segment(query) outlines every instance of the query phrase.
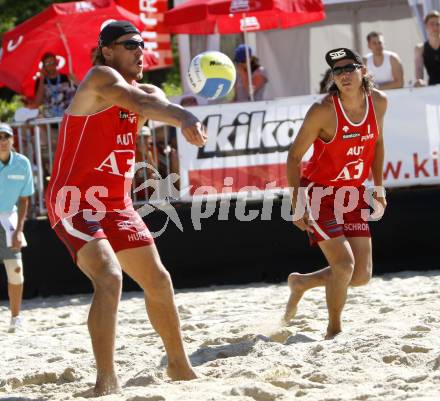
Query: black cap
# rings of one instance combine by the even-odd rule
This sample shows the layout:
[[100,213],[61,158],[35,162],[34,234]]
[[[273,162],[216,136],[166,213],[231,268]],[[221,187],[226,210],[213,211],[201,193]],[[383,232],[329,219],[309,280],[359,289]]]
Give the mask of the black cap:
[[363,65],[363,60],[361,56],[356,52],[347,48],[339,48],[331,50],[330,51],[326,53],[325,58],[328,65],[332,68],[336,62],[346,59],[350,59],[361,65]]
[[111,22],[104,27],[101,31],[99,37],[99,46],[102,47],[110,45],[114,41],[120,37],[126,34],[133,33],[140,34],[140,32],[131,22],[122,20],[120,21],[115,21]]

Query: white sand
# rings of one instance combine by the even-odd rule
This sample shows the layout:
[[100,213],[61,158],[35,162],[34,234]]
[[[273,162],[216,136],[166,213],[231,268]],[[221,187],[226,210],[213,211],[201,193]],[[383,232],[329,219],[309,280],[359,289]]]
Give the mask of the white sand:
[[[279,324],[288,295],[287,285],[255,285],[209,288],[177,292],[177,297],[186,345],[197,371],[204,377],[191,382],[170,382],[166,376],[163,346],[151,328],[145,312],[141,293],[124,294],[120,307],[116,362],[124,392],[98,399],[109,401],[140,401],[181,400],[190,401],[229,400],[234,401],[317,400],[440,400],[440,270],[429,273],[407,273],[376,278],[366,287],[351,289],[344,315],[344,332],[332,341],[323,341],[327,320],[324,289],[314,289],[308,293],[300,304],[297,319],[286,328]],[[73,395],[85,391],[93,385],[95,374],[86,321],[90,295],[31,300],[24,303],[27,333],[6,334],[10,316],[4,301],[0,309],[0,400],[84,400]]]

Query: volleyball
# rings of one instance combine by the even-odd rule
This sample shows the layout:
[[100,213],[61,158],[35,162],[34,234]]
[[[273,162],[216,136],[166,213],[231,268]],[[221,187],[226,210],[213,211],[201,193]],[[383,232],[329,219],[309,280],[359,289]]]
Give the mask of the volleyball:
[[188,83],[192,91],[198,95],[210,99],[214,99],[224,97],[230,92],[234,85],[236,77],[236,72],[234,64],[228,56],[220,52],[214,51],[208,51],[195,56],[192,60],[189,66],[187,77]]

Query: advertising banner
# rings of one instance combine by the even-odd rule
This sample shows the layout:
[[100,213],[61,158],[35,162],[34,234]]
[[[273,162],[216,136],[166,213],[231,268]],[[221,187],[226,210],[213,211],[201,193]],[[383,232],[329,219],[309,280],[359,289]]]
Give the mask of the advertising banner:
[[[209,194],[214,197],[240,193],[250,197],[261,197],[264,191],[281,191],[287,186],[285,169],[288,149],[298,133],[308,109],[320,96],[309,96],[286,98],[263,102],[243,103],[235,103],[191,108],[208,129],[208,142],[203,148],[197,148],[187,143],[179,131],[178,140],[181,182],[181,199],[190,200],[194,195]],[[388,110],[385,117],[384,132],[386,154],[384,168],[384,182],[386,187],[399,187],[440,184],[439,169],[440,123],[440,93],[439,86],[413,89],[403,89],[388,91]],[[310,148],[303,159],[305,161],[309,159],[314,149]]]

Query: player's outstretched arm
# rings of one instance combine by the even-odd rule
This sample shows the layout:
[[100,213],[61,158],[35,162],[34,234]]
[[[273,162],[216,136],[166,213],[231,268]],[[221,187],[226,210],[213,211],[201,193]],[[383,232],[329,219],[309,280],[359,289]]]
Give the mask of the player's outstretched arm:
[[127,109],[146,118],[163,122],[172,126],[180,127],[184,136],[188,142],[197,146],[203,146],[206,141],[206,133],[197,117],[180,106],[172,103],[166,98],[160,89],[152,85],[143,85],[139,88],[129,84],[125,80],[117,71],[112,68],[105,66],[97,66],[92,69],[85,83],[85,89],[90,92],[93,92],[95,96],[103,98],[107,102]]
[[384,136],[383,135],[384,118],[387,107],[387,97],[385,93],[377,90],[373,90],[372,93],[378,127],[378,138],[375,147],[375,152],[372,167],[372,172],[374,185],[380,189],[379,193],[376,194],[376,198],[381,204],[384,210],[386,208],[387,204],[385,197],[385,192],[383,189],[383,176],[385,152]]

